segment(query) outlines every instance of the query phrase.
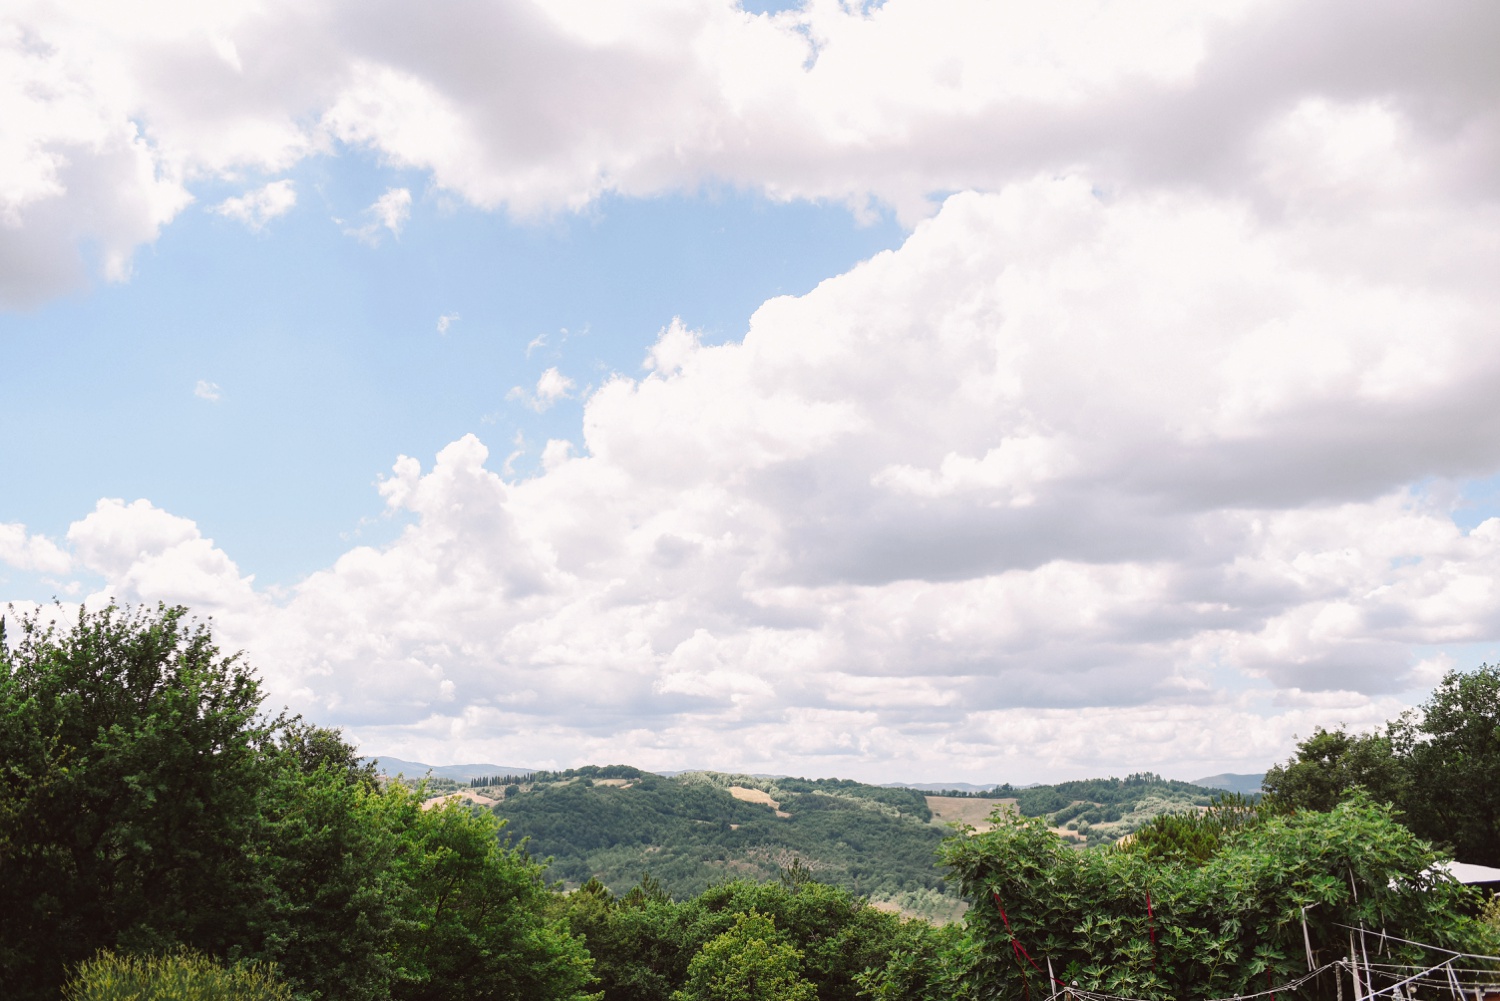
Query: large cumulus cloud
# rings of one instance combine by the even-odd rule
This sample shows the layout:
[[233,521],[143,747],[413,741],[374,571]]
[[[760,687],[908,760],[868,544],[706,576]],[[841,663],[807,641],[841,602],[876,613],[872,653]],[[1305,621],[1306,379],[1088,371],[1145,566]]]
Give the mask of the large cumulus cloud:
[[[586,399],[581,450],[549,445],[544,472],[507,480],[473,435],[448,445],[429,466],[403,456],[379,488],[389,507],[411,522],[391,545],[356,548],[286,593],[263,593],[188,522],[143,503],[105,502],[68,532],[72,557],[107,581],[101,597],[193,599],[267,672],[278,696],[385,749],[543,763],[594,759],[892,776],[1038,777],[1129,765],[1177,772],[1263,765],[1314,723],[1378,721],[1446,664],[1436,647],[1496,639],[1500,520],[1461,531],[1439,485],[1500,469],[1500,438],[1490,397],[1500,363],[1493,274],[1500,272],[1494,207],[1430,185],[1391,181],[1386,159],[1348,166],[1348,183],[1384,191],[1364,215],[1269,215],[1234,193],[1101,190],[1083,179],[1047,177],[952,197],[903,244],[804,294],[765,302],[740,341],[708,347],[678,323],[662,331],[639,372],[610,379]],[[1278,165],[1291,177],[1324,154],[1318,136],[1276,136]],[[1404,158],[1408,172],[1432,170],[1440,152]]]
[[[435,184],[479,206],[529,214],[584,205],[604,191],[643,195],[731,183],[775,197],[892,204],[911,222],[928,214],[933,192],[992,190],[1039,172],[1085,173],[1103,186],[1187,185],[1240,194],[1270,212],[1363,196],[1343,183],[1350,167],[1412,143],[1429,152],[1426,179],[1407,177],[1396,163],[1376,188],[1431,181],[1489,199],[1500,176],[1500,72],[1490,50],[1500,12],[1482,0],[1424,8],[1393,2],[1090,3],[1015,4],[976,0],[889,0],[881,5],[812,0],[786,14],[752,16],[727,0],[656,0],[624,6],[604,0],[511,0],[432,8],[384,0],[142,5],[25,0],[0,15],[0,295],[9,303],[37,302],[80,279],[85,253],[97,254],[108,277],[125,278],[132,253],[192,201],[195,182],[209,177],[263,181],[315,154],[366,148],[388,162],[427,171]],[[1323,156],[1288,166],[1277,153],[1284,144],[1324,144]]]

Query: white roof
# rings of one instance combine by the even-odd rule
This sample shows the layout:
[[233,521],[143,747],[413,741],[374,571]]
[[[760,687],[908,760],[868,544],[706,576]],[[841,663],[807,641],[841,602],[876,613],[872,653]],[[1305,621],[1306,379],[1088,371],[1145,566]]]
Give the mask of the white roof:
[[1438,863],[1449,872],[1458,882],[1471,885],[1479,883],[1500,882],[1500,868],[1477,865],[1453,861],[1453,862]]

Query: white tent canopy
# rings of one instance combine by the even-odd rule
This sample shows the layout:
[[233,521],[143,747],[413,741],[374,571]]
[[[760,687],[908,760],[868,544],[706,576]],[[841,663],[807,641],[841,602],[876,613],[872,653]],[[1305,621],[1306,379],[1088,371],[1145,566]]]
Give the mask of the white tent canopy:
[[1439,864],[1444,868],[1459,882],[1468,885],[1500,882],[1500,868],[1477,865],[1453,861]]

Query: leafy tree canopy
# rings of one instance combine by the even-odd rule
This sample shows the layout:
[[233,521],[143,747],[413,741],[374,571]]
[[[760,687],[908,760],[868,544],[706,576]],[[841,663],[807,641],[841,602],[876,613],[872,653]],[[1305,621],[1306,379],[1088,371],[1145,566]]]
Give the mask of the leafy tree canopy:
[[818,1001],[814,986],[800,977],[801,953],[777,934],[773,920],[753,910],[736,916],[734,926],[706,943],[690,963],[685,986],[672,994],[673,1001]]

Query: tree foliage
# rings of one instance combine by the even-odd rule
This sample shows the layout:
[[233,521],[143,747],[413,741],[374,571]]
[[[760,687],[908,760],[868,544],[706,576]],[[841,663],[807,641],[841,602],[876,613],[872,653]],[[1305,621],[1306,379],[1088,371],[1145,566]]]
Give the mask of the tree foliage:
[[605,1001],[657,1001],[687,987],[691,965],[710,943],[733,930],[744,916],[753,913],[775,926],[777,938],[799,953],[799,976],[812,985],[821,1001],[851,1001],[864,996],[918,1000],[945,997],[941,983],[948,969],[939,958],[954,955],[959,928],[940,929],[876,909],[847,891],[804,878],[759,883],[740,880],[714,886],[697,896],[680,902],[673,901],[649,875],[618,899],[596,879],[558,902],[574,932],[584,938],[595,961]]
[[1382,732],[1363,734],[1321,729],[1299,744],[1297,754],[1286,764],[1270,769],[1264,783],[1270,801],[1281,809],[1327,810],[1359,789],[1395,808],[1401,820],[1422,837],[1450,847],[1457,859],[1476,864],[1500,866],[1500,667],[1483,665],[1471,672],[1449,672],[1424,704],[1387,724]]
[[181,943],[210,948],[240,933],[239,914],[227,913],[221,901],[243,899],[253,878],[243,849],[255,824],[263,749],[275,724],[257,718],[261,697],[258,682],[237,657],[221,655],[206,627],[188,622],[184,609],[123,611],[112,607],[98,613],[81,612],[73,628],[64,631],[35,615],[19,619],[19,634],[0,643],[0,911],[6,915],[0,942],[0,978],[17,997],[54,995],[64,969],[103,947],[149,952]]
[[799,975],[803,954],[778,934],[773,920],[753,910],[736,916],[734,926],[707,942],[691,960],[683,988],[673,993],[671,1001],[818,1001],[815,987]]

